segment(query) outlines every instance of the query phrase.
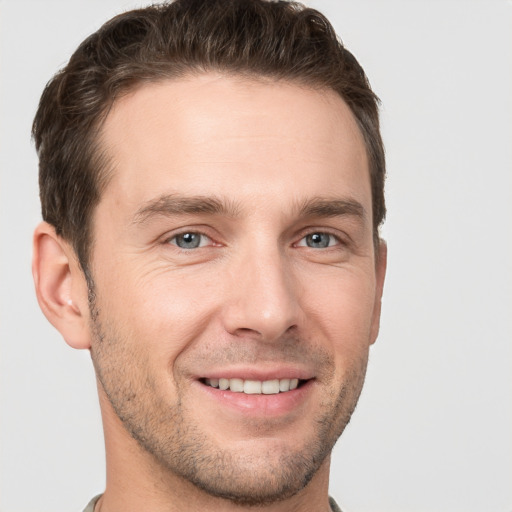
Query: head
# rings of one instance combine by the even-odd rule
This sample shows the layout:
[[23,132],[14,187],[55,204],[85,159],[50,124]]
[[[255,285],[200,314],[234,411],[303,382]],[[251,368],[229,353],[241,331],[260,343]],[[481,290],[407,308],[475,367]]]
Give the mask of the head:
[[36,232],[35,275],[40,305],[72,347],[90,348],[98,380],[108,448],[116,459],[116,445],[130,446],[135,459],[160,475],[157,482],[180,481],[210,496],[252,506],[297,496],[316,479],[325,482],[329,453],[351,416],[363,384],[369,347],[377,337],[386,250],[377,233],[384,216],[384,154],[379,131],[377,101],[358,62],[338,41],[328,21],[318,12],[286,1],[178,1],[118,15],[81,44],[66,67],[46,86],[34,123],[34,136],[40,160],[40,183],[45,225]]

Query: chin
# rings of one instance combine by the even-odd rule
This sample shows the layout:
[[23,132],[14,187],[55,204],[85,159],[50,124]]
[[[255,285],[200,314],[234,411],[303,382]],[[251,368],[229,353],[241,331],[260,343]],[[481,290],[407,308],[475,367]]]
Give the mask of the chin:
[[[307,486],[326,459],[331,450],[316,443],[314,447],[307,447],[302,450],[286,449],[274,442],[264,448],[261,442],[256,443],[248,442],[248,444],[261,445],[258,454],[251,450],[225,450],[216,453],[215,457],[207,458],[203,456],[188,459],[180,468],[177,474],[210,496],[230,501],[236,504],[248,506],[259,506],[278,502],[294,496]],[[176,474],[176,467],[167,467],[171,471]]]

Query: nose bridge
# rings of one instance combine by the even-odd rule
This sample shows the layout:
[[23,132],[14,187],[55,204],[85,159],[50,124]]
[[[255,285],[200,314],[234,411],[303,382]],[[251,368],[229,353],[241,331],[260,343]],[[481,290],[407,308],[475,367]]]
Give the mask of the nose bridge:
[[298,320],[299,305],[296,294],[296,285],[291,266],[287,263],[284,251],[280,249],[277,243],[268,243],[258,245],[256,249],[253,245],[241,254],[233,264],[231,275],[233,280],[229,285],[230,291],[224,314],[225,328],[232,334],[246,333],[250,331],[265,340],[271,341],[279,337],[296,324]]

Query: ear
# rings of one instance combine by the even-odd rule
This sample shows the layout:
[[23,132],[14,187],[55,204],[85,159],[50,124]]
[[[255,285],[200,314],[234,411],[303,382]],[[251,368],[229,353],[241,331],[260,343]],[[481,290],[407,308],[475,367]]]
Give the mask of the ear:
[[382,297],[387,265],[387,243],[380,238],[377,250],[379,254],[376,254],[376,285],[375,298],[371,331],[370,343],[372,344],[375,342],[379,332],[381,311]]
[[35,230],[33,241],[33,255],[32,270],[38,302],[45,316],[56,329],[61,333],[65,340],[71,347],[79,349],[86,349],[90,348],[88,293],[86,280],[71,246],[56,233],[54,227],[43,221]]

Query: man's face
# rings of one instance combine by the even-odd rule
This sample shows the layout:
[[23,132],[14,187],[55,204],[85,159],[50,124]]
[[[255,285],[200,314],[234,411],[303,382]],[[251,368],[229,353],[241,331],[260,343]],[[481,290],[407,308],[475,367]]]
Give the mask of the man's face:
[[160,469],[184,478],[209,493],[243,503],[267,503],[296,493],[326,464],[326,457],[351,416],[363,383],[369,348],[377,333],[383,265],[377,267],[372,238],[370,179],[363,140],[349,109],[334,92],[308,89],[291,84],[208,75],[145,85],[117,101],[103,126],[102,141],[113,160],[113,176],[95,212],[91,267],[96,297],[91,307],[92,354],[102,391],[108,397],[106,415],[116,416]]

